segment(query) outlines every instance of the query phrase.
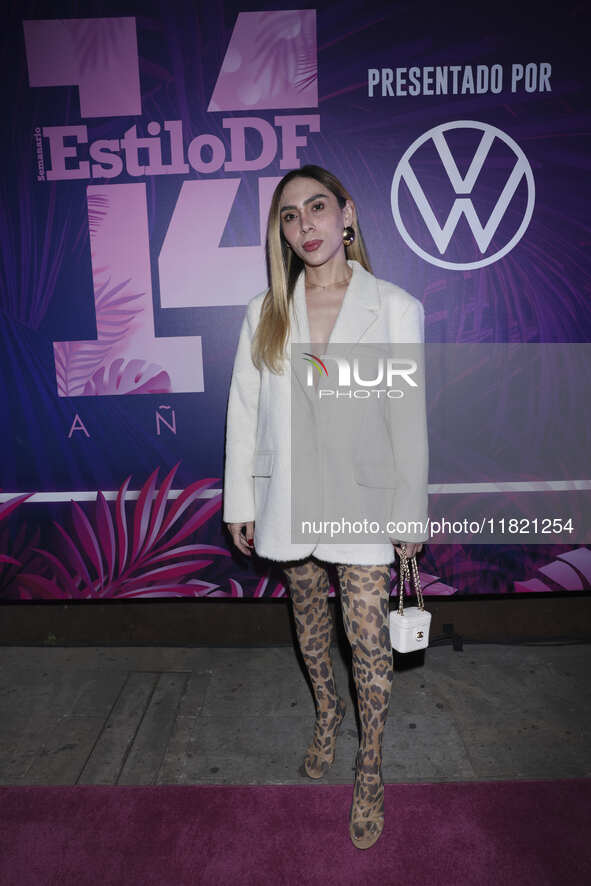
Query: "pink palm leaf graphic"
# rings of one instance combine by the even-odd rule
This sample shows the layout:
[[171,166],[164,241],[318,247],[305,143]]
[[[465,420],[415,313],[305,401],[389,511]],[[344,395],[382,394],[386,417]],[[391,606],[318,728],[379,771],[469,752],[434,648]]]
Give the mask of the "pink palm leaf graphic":
[[212,556],[230,557],[230,552],[224,548],[189,541],[189,537],[208,521],[221,508],[221,492],[207,499],[194,510],[204,490],[220,481],[217,477],[198,480],[183,490],[175,502],[170,502],[168,497],[180,463],[176,463],[157,489],[159,467],[153,471],[141,489],[130,520],[126,514],[125,499],[131,476],[120,487],[112,511],[101,491],[97,495],[94,525],[79,504],[72,502],[73,533],[54,521],[63,549],[61,558],[48,550],[35,549],[45,560],[52,573],[52,578],[29,573],[18,576],[21,588],[41,595],[87,598],[130,598],[146,596],[204,596],[218,589],[195,576],[213,562]]
[[553,592],[557,590],[574,591],[583,591],[591,589],[591,549],[585,545],[559,554],[555,560],[536,568],[541,578],[534,577],[524,581],[518,580],[513,583],[514,592]]
[[130,334],[134,318],[142,311],[141,306],[133,306],[131,303],[142,297],[144,293],[126,294],[125,288],[130,281],[128,280],[109,288],[110,277],[97,289],[95,297],[96,317],[98,340],[91,341],[55,342],[54,349],[58,390],[61,396],[71,396],[80,395],[87,382],[100,366],[104,365],[109,353],[114,346]]
[[[8,518],[8,516],[28,498],[35,494],[33,493],[19,495],[1,504],[0,505],[0,523],[4,520]],[[22,562],[14,557],[7,554],[0,553],[0,563],[5,563],[13,565],[20,566]],[[7,544],[7,536],[6,533],[3,537],[4,544]]]

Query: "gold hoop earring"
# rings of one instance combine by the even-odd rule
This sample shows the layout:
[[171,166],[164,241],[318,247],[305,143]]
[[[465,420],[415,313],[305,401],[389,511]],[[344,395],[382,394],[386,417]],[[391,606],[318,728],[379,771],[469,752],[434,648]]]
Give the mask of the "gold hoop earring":
[[354,229],[350,226],[343,228],[343,242],[344,246],[350,246],[354,242],[355,238],[355,233]]

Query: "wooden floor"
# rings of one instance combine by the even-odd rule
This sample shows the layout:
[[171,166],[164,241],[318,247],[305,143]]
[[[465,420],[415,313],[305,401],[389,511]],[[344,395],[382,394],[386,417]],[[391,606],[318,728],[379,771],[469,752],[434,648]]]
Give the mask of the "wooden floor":
[[[260,648],[74,647],[51,648],[0,646],[0,785],[148,784],[239,784],[310,783],[296,772],[313,730],[315,705],[293,646]],[[396,669],[383,749],[383,774],[386,782],[447,781],[525,778],[562,778],[591,775],[591,645],[542,646],[465,644],[462,653],[445,646],[428,649],[421,666]],[[353,761],[358,742],[350,669],[340,648],[333,651],[338,690],[349,698],[347,715],[338,739],[336,761],[323,783],[353,783]]]

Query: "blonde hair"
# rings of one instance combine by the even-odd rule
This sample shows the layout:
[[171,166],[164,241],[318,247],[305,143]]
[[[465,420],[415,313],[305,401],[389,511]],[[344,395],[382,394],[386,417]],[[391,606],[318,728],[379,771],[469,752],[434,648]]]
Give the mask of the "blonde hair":
[[[282,375],[285,356],[285,349],[290,330],[290,313],[296,281],[305,265],[302,259],[293,252],[282,232],[280,218],[280,203],[283,191],[288,182],[297,177],[313,178],[334,194],[342,210],[347,199],[353,202],[349,192],[335,176],[323,168],[312,163],[287,173],[278,184],[273,194],[269,211],[266,240],[266,256],[269,287],[262,303],[259,322],[252,343],[251,354],[254,365],[261,371],[263,363],[273,372]],[[353,225],[355,232],[355,239],[351,246],[344,246],[346,258],[356,260],[371,273],[371,267],[357,216],[356,208],[353,203]]]

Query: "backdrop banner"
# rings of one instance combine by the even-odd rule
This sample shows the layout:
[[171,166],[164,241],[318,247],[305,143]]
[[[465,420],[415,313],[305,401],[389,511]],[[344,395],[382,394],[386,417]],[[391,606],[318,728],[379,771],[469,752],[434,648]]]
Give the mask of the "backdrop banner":
[[[430,373],[443,384],[427,386],[427,417],[432,453],[428,491],[436,514],[483,514],[509,495],[515,513],[529,518],[589,513],[589,357],[591,297],[589,135],[591,127],[589,61],[583,5],[576,0],[555,7],[502,0],[483,8],[378,1],[297,9],[280,2],[257,4],[256,12],[235,3],[171,0],[167,3],[18,2],[5,7],[1,60],[5,124],[1,141],[0,410],[0,597],[4,601],[168,597],[279,597],[287,594],[279,564],[237,553],[221,520],[226,408],[233,361],[246,304],[267,286],[265,251],[266,220],[274,187],[287,171],[312,162],[335,172],[352,194],[375,276],[397,284],[423,302],[426,342],[448,374]],[[591,541],[587,530],[569,535],[562,522],[560,534],[490,532],[480,540],[451,532],[432,536],[418,558],[426,595],[575,591],[591,589]],[[519,408],[508,394],[514,379],[512,354],[522,374],[535,367],[530,398]],[[444,358],[453,344],[457,363]]]

